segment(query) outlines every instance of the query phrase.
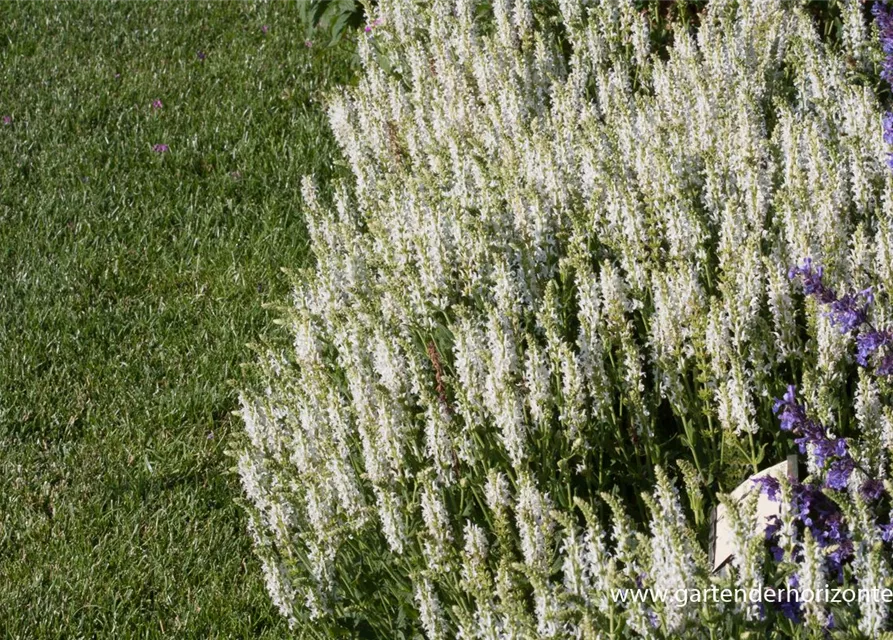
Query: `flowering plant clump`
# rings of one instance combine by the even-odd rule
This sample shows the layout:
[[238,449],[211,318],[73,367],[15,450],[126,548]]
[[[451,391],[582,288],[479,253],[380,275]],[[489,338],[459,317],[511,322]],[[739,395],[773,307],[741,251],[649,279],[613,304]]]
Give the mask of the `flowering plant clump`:
[[[893,282],[893,174],[886,166],[884,110],[870,77],[884,60],[881,20],[869,25],[857,0],[841,2],[841,41],[824,42],[805,6],[789,0],[711,1],[691,24],[673,24],[672,38],[656,37],[652,16],[629,2],[382,0],[359,38],[362,78],[330,100],[330,121],[351,173],[329,199],[306,177],[303,198],[316,263],[294,278],[294,295],[282,318],[294,339],[289,350],[263,349],[257,362],[258,390],[241,397],[246,435],[236,451],[252,532],[272,600],[303,637],[551,638],[812,637],[844,633],[874,637],[889,626],[888,603],[872,599],[845,606],[785,596],[768,603],[690,598],[717,587],[759,592],[836,585],[883,589],[891,584],[889,460],[893,429],[888,376],[893,370],[889,296]],[[782,460],[799,449],[809,470],[804,478],[759,481],[780,508],[761,537],[757,490],[735,503],[725,495],[757,470]],[[708,559],[710,508],[726,504],[735,549],[731,565],[715,572]],[[668,597],[628,598],[617,594],[656,588]]]

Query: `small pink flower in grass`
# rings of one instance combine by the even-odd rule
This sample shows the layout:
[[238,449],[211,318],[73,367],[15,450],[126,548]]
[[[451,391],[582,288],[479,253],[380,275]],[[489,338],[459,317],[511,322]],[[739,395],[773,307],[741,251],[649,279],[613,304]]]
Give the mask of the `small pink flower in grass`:
[[12,117],[8,115],[4,115],[2,118],[2,121],[4,125],[11,125],[12,121]]
[[160,109],[163,107],[163,103],[160,99],[157,99],[153,100],[151,105],[153,109]]
[[204,61],[207,57],[205,52],[199,50],[196,55],[200,61]]
[[384,23],[381,19],[375,19],[365,27],[365,33],[370,34],[374,28],[379,26]]
[[262,33],[265,35],[267,34],[269,29],[268,25],[263,25],[261,28]]
[[153,147],[153,151],[157,153],[164,153],[169,151],[169,146],[165,144],[155,144]]
[[310,48],[312,47],[312,41],[308,39],[309,40],[305,40],[305,47]]

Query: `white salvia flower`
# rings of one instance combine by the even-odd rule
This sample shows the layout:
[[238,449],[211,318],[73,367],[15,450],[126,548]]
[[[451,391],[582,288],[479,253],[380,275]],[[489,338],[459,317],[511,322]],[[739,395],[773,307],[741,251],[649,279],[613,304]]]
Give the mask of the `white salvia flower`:
[[[406,450],[405,441],[409,427],[406,417],[402,408],[399,404],[388,402],[388,398],[381,398],[381,402],[375,403],[373,415],[377,414],[377,440],[376,447],[379,453],[372,455],[378,455],[382,466],[387,466],[393,477],[398,477],[403,474],[406,458]],[[368,430],[372,425],[367,425]]]
[[239,399],[241,409],[240,413],[245,425],[245,429],[255,450],[260,451],[268,450],[272,452],[278,450],[278,441],[279,435],[269,419],[262,405],[255,401],[248,399],[241,393]]
[[[738,572],[736,585],[746,589],[762,589],[764,585],[763,570],[764,543],[761,536],[755,536],[753,532],[761,530],[757,515],[757,504],[760,492],[756,489],[751,489],[744,499],[738,502],[729,501],[725,502],[726,514],[732,534],[733,557],[731,562]],[[758,603],[736,603],[743,609],[748,620],[757,619],[760,615]]]
[[626,313],[631,310],[632,306],[626,294],[626,288],[624,282],[619,273],[610,263],[606,262],[602,266],[600,277],[601,305],[604,311],[601,317],[608,331],[616,335],[626,329],[627,325]]
[[402,503],[399,495],[391,490],[374,486],[379,516],[381,521],[382,531],[391,550],[398,555],[403,553],[406,536],[406,529]]
[[580,365],[588,384],[588,392],[593,401],[594,411],[597,417],[604,420],[611,402],[612,393],[604,367],[604,347],[598,333],[601,325],[600,304],[600,286],[598,280],[586,269],[581,271],[577,285],[580,328],[577,343],[579,350]]
[[421,503],[422,515],[427,533],[426,547],[429,567],[434,571],[440,571],[444,569],[444,562],[446,558],[447,546],[452,540],[452,535],[449,522],[449,517],[439,492],[432,482],[427,481],[422,488],[421,495]]
[[528,390],[527,401],[532,421],[538,425],[544,426],[548,421],[552,404],[551,371],[548,360],[543,352],[532,337],[528,337],[529,346],[526,352],[524,379]]
[[403,377],[406,369],[405,362],[395,345],[382,334],[377,332],[374,341],[373,356],[375,369],[380,378],[381,384],[396,398],[401,398],[405,386]]
[[489,551],[485,532],[482,528],[467,520],[464,529],[464,549],[462,569],[462,578],[468,588],[477,594],[485,593],[490,587],[491,580],[486,565]]
[[326,482],[312,482],[305,486],[305,504],[307,519],[316,535],[318,541],[332,540],[334,534],[335,514],[335,506],[331,488]]
[[254,504],[260,513],[265,513],[269,507],[269,502],[265,467],[262,458],[256,454],[243,451],[238,457],[237,468],[243,490],[250,502]]
[[867,637],[878,637],[885,628],[889,615],[889,603],[884,601],[881,591],[889,584],[890,574],[889,562],[882,550],[883,546],[874,518],[865,504],[852,492],[854,508],[849,510],[848,519],[854,534],[855,541],[853,551],[852,570],[859,587],[858,607],[861,615],[858,624],[859,630]]
[[882,421],[881,441],[884,448],[887,452],[893,450],[893,411],[886,407]]
[[778,360],[781,361],[797,353],[797,324],[795,308],[791,296],[791,286],[781,259],[777,257],[772,265],[767,257],[766,266],[767,281],[766,292],[768,305],[772,315],[775,343],[778,349]]
[[466,319],[461,319],[453,329],[454,339],[454,365],[459,382],[460,404],[460,410],[467,424],[474,425],[481,420],[479,407],[483,404],[483,398],[486,376],[486,365],[482,357],[485,347],[485,337],[482,331],[470,321]]
[[826,603],[820,600],[819,594],[823,593],[828,584],[825,573],[824,558],[821,550],[808,529],[805,529],[804,536],[801,561],[798,568],[800,594],[809,589],[815,595],[810,602],[806,596],[800,597],[803,601],[802,607],[806,622],[815,629],[820,629],[824,627],[827,621]]
[[561,554],[564,559],[562,565],[563,582],[565,590],[572,595],[588,600],[590,587],[586,563],[586,548],[580,538],[578,528],[574,525],[566,528],[565,535],[561,548]]
[[328,602],[330,598],[334,573],[335,550],[331,544],[318,544],[312,541],[307,542],[307,557],[314,583],[307,593],[306,603],[311,612],[311,618],[318,618],[325,614],[330,614],[331,612]]
[[[298,621],[294,615],[293,604],[298,596],[287,575],[287,571],[281,562],[271,561],[261,556],[261,566],[266,588],[274,604],[293,630]],[[318,617],[324,612],[316,607],[311,607],[311,615]],[[313,604],[311,601],[306,604]]]
[[513,334],[505,331],[508,323],[502,320],[495,314],[491,312],[488,325],[489,359],[489,372],[486,379],[484,393],[484,401],[498,428],[501,440],[514,467],[519,469],[525,456],[526,430],[522,400],[518,392],[515,378],[518,371],[517,349]]
[[859,461],[864,468],[872,472],[874,477],[882,480],[886,475],[888,452],[885,432],[884,415],[878,388],[874,380],[861,368],[859,374],[859,380],[855,395],[855,411],[860,433],[860,456]]
[[738,434],[744,433],[756,433],[760,426],[755,422],[756,409],[750,392],[749,373],[737,358],[733,362],[728,381],[717,392],[719,405],[718,412],[724,427],[733,430]]
[[264,521],[267,526],[272,532],[276,543],[282,547],[287,547],[291,538],[291,532],[293,525],[294,509],[290,504],[285,503],[278,499],[272,498],[268,503],[267,509],[265,514]]
[[426,577],[422,577],[415,583],[415,599],[424,631],[428,640],[437,640],[447,637],[442,609],[431,580]]
[[583,377],[580,368],[579,359],[566,344],[561,343],[558,354],[561,363],[562,401],[559,414],[559,420],[564,428],[567,439],[572,445],[576,445],[587,422],[586,400]]
[[857,60],[861,59],[868,44],[868,36],[863,13],[863,8],[862,3],[858,0],[845,0],[842,7],[843,39],[847,52]]
[[[610,589],[614,586],[616,568],[606,546],[602,528],[589,505],[577,499],[576,503],[584,513],[587,525],[582,542],[582,552],[583,574],[579,581],[584,587],[582,597],[587,606],[594,604],[596,609],[604,615],[610,616],[613,603],[609,598]],[[573,546],[569,540],[566,545],[569,554]],[[571,584],[576,585],[578,580],[572,579]],[[565,576],[569,574],[570,569],[565,569]],[[571,586],[567,586],[568,591],[572,591]]]
[[779,527],[777,532],[779,548],[783,550],[783,562],[794,562],[796,551],[796,544],[798,540],[797,527],[797,513],[793,503],[791,483],[786,476],[781,476],[779,480],[780,489],[778,502],[780,511],[779,516]]
[[508,481],[503,473],[492,469],[488,474],[487,480],[485,486],[485,497],[488,508],[497,516],[504,515],[511,504],[511,495]]
[[332,455],[327,462],[327,469],[334,489],[338,497],[340,506],[347,517],[354,522],[356,526],[360,526],[366,521],[363,512],[365,505],[365,500],[359,488],[355,473],[346,456],[340,455]]
[[533,18],[530,6],[530,0],[514,0],[512,11],[512,23],[517,31],[519,37],[524,40],[530,37],[530,33],[533,26]]
[[548,494],[541,494],[536,487],[531,479],[525,477],[520,482],[516,507],[516,523],[519,533],[522,553],[526,565],[536,571],[546,572],[551,534],[554,527],[554,522],[549,514],[552,506]]
[[474,637],[478,640],[501,640],[518,637],[512,631],[511,627],[507,628],[496,614],[495,607],[492,601],[485,601],[480,603],[475,613],[475,630],[476,634]]
[[814,397],[816,417],[827,424],[833,424],[836,420],[836,411],[833,405],[834,392],[843,381],[843,364],[848,358],[849,336],[841,332],[838,327],[832,325],[829,318],[816,308],[815,315],[816,331],[817,369],[820,376],[817,380],[818,386]]
[[311,474],[315,472],[319,459],[319,446],[321,442],[321,436],[318,426],[321,421],[317,406],[313,398],[305,398],[303,402],[299,400],[298,413],[298,422],[301,428],[293,433],[289,459],[299,474]]
[[556,596],[556,592],[554,587],[547,583],[534,587],[534,606],[537,622],[537,638],[549,638],[564,637],[565,625],[561,624],[561,615],[563,608]]
[[658,483],[655,498],[652,508],[654,512],[651,524],[652,569],[649,577],[657,587],[666,589],[673,596],[666,604],[663,614],[665,626],[672,632],[680,631],[688,618],[692,616],[694,608],[690,602],[681,602],[677,600],[677,594],[690,587],[696,570],[692,557],[692,550],[686,540],[684,531],[685,519],[678,497],[678,491],[660,467],[656,467]]
[[453,467],[455,452],[450,436],[450,429],[452,418],[441,404],[433,403],[426,412],[425,430],[426,448],[426,453],[433,464],[439,483],[448,487],[455,479],[455,472]]

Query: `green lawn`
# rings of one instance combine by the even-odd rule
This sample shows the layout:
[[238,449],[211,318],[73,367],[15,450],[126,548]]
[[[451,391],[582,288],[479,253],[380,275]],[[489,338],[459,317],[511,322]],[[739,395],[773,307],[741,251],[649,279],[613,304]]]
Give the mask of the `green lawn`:
[[283,299],[288,290],[281,266],[296,267],[308,259],[298,193],[303,173],[331,177],[337,155],[319,99],[322,90],[352,77],[352,59],[346,51],[307,47],[296,5],[215,2],[173,4],[0,2],[0,509],[0,638],[111,637],[286,637],[288,630],[267,598],[238,506],[238,485],[225,450],[238,422],[232,416],[240,363],[252,358],[246,343],[271,335],[271,315],[261,304]]

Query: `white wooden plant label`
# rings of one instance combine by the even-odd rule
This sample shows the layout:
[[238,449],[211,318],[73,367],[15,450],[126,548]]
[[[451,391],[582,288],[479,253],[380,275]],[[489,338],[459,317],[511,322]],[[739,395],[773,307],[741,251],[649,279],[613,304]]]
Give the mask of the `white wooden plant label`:
[[[712,521],[710,552],[712,569],[714,573],[731,560],[734,554],[734,537],[727,516],[727,508],[721,504],[714,509]],[[762,491],[754,481],[759,478],[769,476],[777,478],[786,477],[798,479],[798,460],[796,455],[792,455],[786,460],[753,475],[748,478],[728,495],[736,502],[740,501],[751,491]],[[758,525],[754,535],[764,535],[770,517],[780,514],[781,506],[779,502],[770,500],[766,492],[761,492],[757,502],[757,519]]]

